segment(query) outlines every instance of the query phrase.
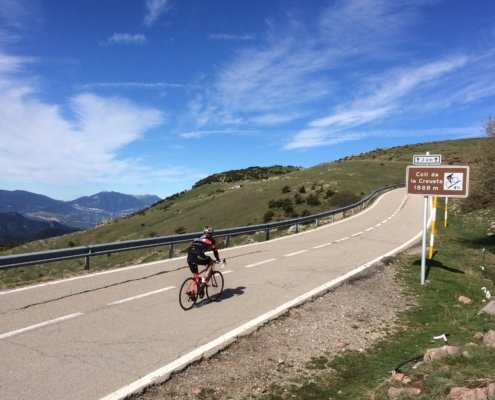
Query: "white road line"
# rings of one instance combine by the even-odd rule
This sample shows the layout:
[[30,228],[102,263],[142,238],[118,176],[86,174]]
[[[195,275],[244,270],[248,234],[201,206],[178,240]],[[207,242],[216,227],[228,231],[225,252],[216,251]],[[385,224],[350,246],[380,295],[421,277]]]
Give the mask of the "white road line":
[[317,249],[328,246],[332,244],[332,242],[327,242],[329,243],[326,243],[319,245],[313,247],[313,249]]
[[0,335],[0,340],[17,335],[21,333],[33,330],[54,324],[55,324],[62,321],[74,318],[84,315],[84,313],[80,312],[81,313],[76,313],[68,315],[55,319],[48,321],[23,328],[13,331],[5,333]]
[[131,301],[147,297],[151,295],[152,295],[164,292],[175,288],[175,286],[171,286],[169,287],[168,287],[153,291],[145,293],[135,296],[124,299],[111,302],[107,304],[108,306],[120,304]]
[[363,234],[363,232],[358,232],[354,234],[353,233],[352,237],[355,237]]
[[346,236],[348,237],[345,237],[337,240],[336,239],[334,243],[336,243],[344,241],[349,239],[351,237]]
[[374,227],[369,227],[371,228],[368,228],[364,231],[368,232],[374,229]]
[[284,255],[286,257],[290,257],[303,253],[307,252],[309,250],[302,250],[295,252]]
[[91,278],[104,275],[118,273],[140,268],[152,266],[156,264],[163,263],[175,262],[181,258],[173,258],[171,259],[161,260],[143,264],[135,265],[119,268],[114,268],[109,270],[101,271],[84,275],[77,276],[55,280],[38,284],[35,284],[13,289],[6,290],[4,291],[0,291],[0,296],[7,294],[29,290],[68,282],[73,281]]
[[268,259],[257,263],[246,265],[245,268],[249,268],[257,266],[271,262],[276,260],[276,258],[271,258],[273,259]]

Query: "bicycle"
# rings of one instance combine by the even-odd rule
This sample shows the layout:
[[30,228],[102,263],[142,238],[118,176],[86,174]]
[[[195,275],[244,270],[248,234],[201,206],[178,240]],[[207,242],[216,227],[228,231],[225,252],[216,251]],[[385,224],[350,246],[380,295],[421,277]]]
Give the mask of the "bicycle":
[[[204,295],[211,301],[218,301],[223,292],[224,284],[224,279],[222,273],[215,269],[216,262],[211,265],[211,274],[208,280],[203,280],[202,275],[208,268],[207,266],[193,277],[189,277],[182,283],[179,294],[179,302],[182,309],[187,310],[191,309],[199,299],[203,299]],[[222,260],[220,267],[221,270],[226,264],[226,259]]]

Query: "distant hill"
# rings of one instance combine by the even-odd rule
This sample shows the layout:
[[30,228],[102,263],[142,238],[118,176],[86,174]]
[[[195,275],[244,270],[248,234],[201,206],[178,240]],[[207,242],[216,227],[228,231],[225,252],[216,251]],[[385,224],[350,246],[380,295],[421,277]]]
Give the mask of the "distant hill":
[[29,219],[16,212],[0,212],[0,246],[11,245],[24,242],[58,236],[78,231],[79,229],[63,225],[53,221],[40,221]]
[[129,195],[116,192],[101,192],[90,196],[86,196],[70,201],[55,200],[45,196],[21,190],[10,191],[0,190],[0,212],[17,213],[27,218],[47,222],[55,221],[61,224],[80,229],[92,228],[104,220],[113,219],[132,214],[148,207],[161,200],[157,195]]
[[40,211],[50,207],[55,207],[63,205],[64,201],[55,200],[49,197],[43,195],[32,193],[27,191],[19,190],[12,191],[0,190],[0,212],[13,212],[21,214],[26,214],[32,212]]

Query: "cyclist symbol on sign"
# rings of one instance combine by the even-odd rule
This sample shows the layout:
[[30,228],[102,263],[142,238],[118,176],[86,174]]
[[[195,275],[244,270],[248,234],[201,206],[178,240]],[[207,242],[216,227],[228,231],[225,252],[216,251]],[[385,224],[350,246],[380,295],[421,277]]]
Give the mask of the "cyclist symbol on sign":
[[462,182],[463,174],[461,173],[445,173],[444,178],[444,190],[457,190],[462,191]]

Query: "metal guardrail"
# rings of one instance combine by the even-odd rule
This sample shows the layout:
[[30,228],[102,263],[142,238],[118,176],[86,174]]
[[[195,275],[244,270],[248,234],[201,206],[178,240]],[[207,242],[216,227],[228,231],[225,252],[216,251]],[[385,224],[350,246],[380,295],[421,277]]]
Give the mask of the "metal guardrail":
[[[132,240],[75,247],[28,253],[0,256],[0,270],[44,263],[60,261],[78,258],[85,258],[85,269],[89,269],[89,257],[117,252],[169,245],[169,258],[173,258],[173,245],[190,241],[197,237],[201,234],[197,232],[187,234]],[[275,229],[295,225],[297,231],[298,225],[313,222],[318,226],[319,221],[342,213],[344,217],[346,212],[359,208],[359,212],[380,193],[405,186],[403,184],[394,184],[377,190],[358,202],[344,207],[307,216],[276,222],[216,230],[216,237],[226,237],[226,243],[228,247],[231,236],[254,233],[262,231],[266,231],[266,240],[269,240],[269,231]]]

